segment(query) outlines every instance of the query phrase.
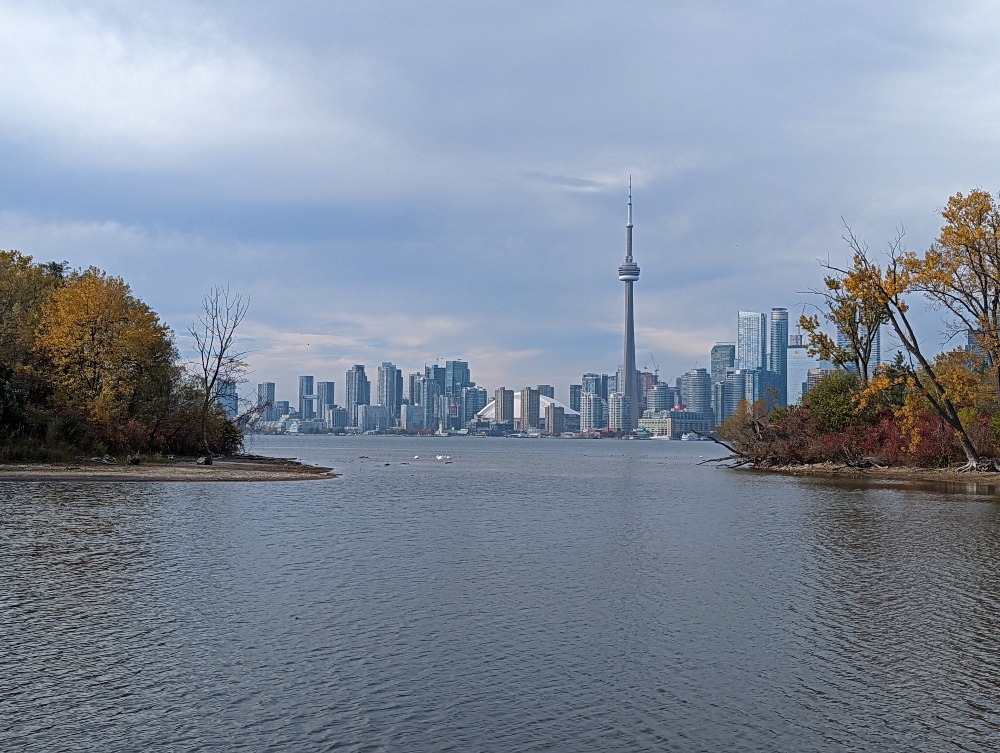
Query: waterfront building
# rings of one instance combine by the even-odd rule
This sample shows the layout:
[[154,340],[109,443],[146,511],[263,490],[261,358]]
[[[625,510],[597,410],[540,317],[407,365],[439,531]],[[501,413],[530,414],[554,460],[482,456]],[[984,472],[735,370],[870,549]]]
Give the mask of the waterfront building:
[[528,387],[524,387],[520,392],[520,430],[525,431],[538,430],[540,421],[540,399],[541,395],[538,389]]
[[298,418],[301,420],[311,420],[315,418],[315,405],[316,397],[313,376],[299,376],[298,405]]
[[771,309],[770,315],[769,338],[769,364],[768,369],[775,374],[775,383],[778,388],[778,406],[784,406],[788,404],[787,379],[787,355],[789,340],[789,330],[788,311],[784,308],[777,307]]
[[424,426],[423,419],[423,411],[421,405],[405,404],[400,407],[400,417],[399,424],[400,428],[406,431],[413,432],[423,430]]
[[316,419],[321,420],[326,420],[327,410],[335,406],[335,383],[331,381],[316,382],[316,400],[315,407]]
[[262,409],[262,420],[268,422],[277,420],[279,416],[276,411],[275,400],[275,383],[271,382],[264,382],[257,385],[257,407]]
[[743,370],[758,369],[763,369],[767,368],[766,353],[766,316],[761,312],[739,311],[738,320],[736,368]]
[[682,384],[681,401],[685,408],[691,411],[702,412],[712,412],[712,384],[711,377],[706,368],[695,368],[685,373],[681,378]]
[[437,379],[429,376],[422,376],[416,381],[417,397],[417,404],[420,408],[422,425],[424,430],[435,430],[439,427],[437,421],[438,399],[441,393],[441,386]]
[[469,423],[475,419],[477,413],[481,410],[486,407],[488,400],[488,393],[486,389],[473,386],[467,386],[462,389],[461,394],[461,427],[467,427]]
[[632,397],[621,392],[615,392],[610,395],[608,402],[608,428],[615,431],[630,432],[633,426],[631,405]]
[[274,405],[277,418],[273,420],[279,420],[283,417],[290,415],[291,407],[289,401],[275,401]]
[[402,400],[403,385],[402,372],[392,362],[383,362],[377,371],[377,404],[385,407],[391,422],[395,422],[399,417]]
[[491,421],[495,423],[509,423],[513,426],[515,418],[515,391],[500,387],[495,391],[494,406],[494,412]]
[[572,410],[579,412],[580,408],[580,397],[582,390],[582,384],[571,384],[569,387],[569,405]]
[[565,430],[565,409],[555,402],[553,397],[553,401],[548,403],[545,407],[545,432],[551,436],[560,436]]
[[633,261],[632,246],[632,234],[633,230],[632,215],[631,180],[630,178],[626,232],[626,254],[624,262],[619,268],[619,280],[625,283],[625,321],[624,354],[622,372],[622,379],[619,379],[616,389],[622,396],[622,430],[630,431],[637,427],[637,416],[633,417],[630,406],[639,407],[640,400],[635,359],[634,321],[633,300],[633,285],[639,278],[641,268]]
[[596,392],[582,392],[581,397],[580,422],[580,431],[586,433],[601,431],[607,427],[606,413],[607,409],[607,402]]
[[536,388],[540,395],[555,399],[555,389],[553,385],[540,384]]
[[385,406],[379,405],[359,404],[356,409],[357,421],[356,425],[359,432],[383,432],[392,427],[391,426],[388,412]]
[[666,410],[662,411],[646,411],[639,421],[639,428],[649,432],[652,436],[669,436],[675,439],[680,439],[683,434],[690,432],[697,432],[706,433],[711,431],[715,424],[715,414],[711,411],[691,411]]
[[357,406],[370,404],[370,383],[365,373],[364,365],[356,364],[346,372],[346,407],[352,426],[357,426]]
[[446,394],[447,369],[435,364],[430,366],[425,366],[425,377],[438,382],[439,394]]
[[331,429],[336,429],[345,428],[349,425],[348,420],[348,409],[333,405],[327,407],[324,417],[327,427]]

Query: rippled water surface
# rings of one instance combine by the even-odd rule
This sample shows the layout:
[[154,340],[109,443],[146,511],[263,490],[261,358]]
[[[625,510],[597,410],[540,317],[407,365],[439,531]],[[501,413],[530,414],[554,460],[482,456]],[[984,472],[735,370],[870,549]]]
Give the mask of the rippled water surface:
[[993,496],[767,476],[696,465],[700,454],[716,454],[708,443],[516,440],[278,437],[257,439],[254,452],[297,457],[343,470],[340,480],[267,484],[0,484],[0,750],[549,751],[996,750],[1000,744],[1000,509]]

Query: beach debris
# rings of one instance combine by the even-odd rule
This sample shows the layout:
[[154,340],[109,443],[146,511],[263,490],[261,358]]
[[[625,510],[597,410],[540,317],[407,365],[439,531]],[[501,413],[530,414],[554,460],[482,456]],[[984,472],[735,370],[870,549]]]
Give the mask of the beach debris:
[[196,465],[213,465],[213,460],[211,456],[200,456],[196,461]]
[[141,457],[137,454],[133,455],[128,453],[126,461],[128,465],[138,465],[141,461]]
[[104,456],[100,457],[91,457],[89,461],[93,462],[105,464],[117,464],[117,459],[109,454],[105,454]]

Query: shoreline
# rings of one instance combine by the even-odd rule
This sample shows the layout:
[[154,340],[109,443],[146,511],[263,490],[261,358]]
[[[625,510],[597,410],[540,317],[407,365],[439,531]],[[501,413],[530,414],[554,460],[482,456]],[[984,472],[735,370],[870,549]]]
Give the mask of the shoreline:
[[330,468],[308,465],[289,458],[277,458],[253,455],[241,455],[215,459],[212,465],[198,465],[193,458],[165,461],[148,462],[132,465],[123,462],[115,464],[96,463],[86,460],[73,463],[26,463],[0,464],[0,482],[39,482],[46,481],[69,482],[254,482],[333,479],[340,476]]
[[757,473],[773,473],[783,475],[838,479],[867,480],[881,482],[910,482],[924,484],[928,483],[945,485],[980,486],[996,486],[1000,490],[1000,472],[959,472],[952,468],[915,468],[900,466],[877,467],[862,469],[827,461],[821,463],[802,465],[790,465],[767,467],[750,467],[735,470],[747,470]]

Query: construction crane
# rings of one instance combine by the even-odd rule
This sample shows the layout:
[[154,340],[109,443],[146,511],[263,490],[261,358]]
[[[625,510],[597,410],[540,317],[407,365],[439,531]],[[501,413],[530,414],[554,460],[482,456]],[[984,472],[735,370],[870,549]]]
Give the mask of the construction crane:
[[651,362],[652,362],[654,370],[654,376],[658,382],[658,377],[659,367],[652,353],[650,353]]

